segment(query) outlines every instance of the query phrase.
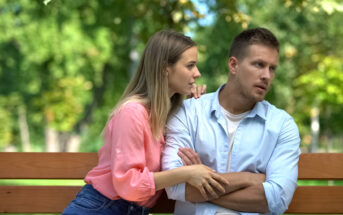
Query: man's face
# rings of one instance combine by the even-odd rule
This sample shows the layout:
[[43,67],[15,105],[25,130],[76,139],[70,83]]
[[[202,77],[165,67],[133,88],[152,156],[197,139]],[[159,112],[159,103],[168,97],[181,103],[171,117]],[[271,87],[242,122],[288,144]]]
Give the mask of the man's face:
[[[257,44],[253,44],[255,45],[251,45],[247,48],[245,57],[240,60],[236,59],[237,61],[234,67],[234,71],[238,85],[238,92],[246,99],[256,102],[262,101],[267,93],[272,82],[275,76],[275,71],[278,65],[278,51],[274,48],[268,46]],[[230,68],[232,73],[231,66]]]

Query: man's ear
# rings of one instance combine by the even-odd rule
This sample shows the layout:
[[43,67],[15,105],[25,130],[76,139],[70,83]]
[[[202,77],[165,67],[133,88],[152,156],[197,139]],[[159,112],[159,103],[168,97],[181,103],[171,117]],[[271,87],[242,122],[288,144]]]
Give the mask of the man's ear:
[[236,74],[237,70],[238,63],[238,59],[235,57],[231,56],[228,61],[228,66],[230,73],[235,74]]

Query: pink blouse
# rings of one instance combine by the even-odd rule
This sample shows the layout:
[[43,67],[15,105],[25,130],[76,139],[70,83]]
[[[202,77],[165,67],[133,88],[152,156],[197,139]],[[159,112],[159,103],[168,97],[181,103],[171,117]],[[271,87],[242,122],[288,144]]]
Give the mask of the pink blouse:
[[152,207],[162,192],[156,192],[155,187],[153,173],[161,170],[160,165],[162,151],[165,143],[163,137],[159,140],[155,139],[152,134],[149,122],[149,117],[147,109],[141,104],[136,102],[129,102],[122,107],[119,112],[114,115],[107,125],[105,132],[104,144],[98,152],[98,165],[89,172],[84,179],[87,184],[92,184],[95,189],[110,199],[115,200],[121,198],[126,200],[135,202],[141,206]]

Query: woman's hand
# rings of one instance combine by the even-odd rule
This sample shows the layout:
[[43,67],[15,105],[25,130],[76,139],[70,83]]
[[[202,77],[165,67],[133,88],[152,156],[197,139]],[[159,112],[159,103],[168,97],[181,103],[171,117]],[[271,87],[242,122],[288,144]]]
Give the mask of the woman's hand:
[[182,160],[184,166],[189,166],[190,170],[190,177],[187,183],[191,184],[193,187],[197,188],[205,199],[209,200],[208,192],[212,198],[217,198],[221,195],[225,194],[226,191],[225,186],[226,188],[229,184],[228,180],[224,177],[218,174],[212,169],[202,164],[199,155],[190,148],[179,148],[178,154]]
[[200,85],[194,84],[191,90],[191,94],[186,96],[188,97],[186,98],[192,98],[192,97],[196,98],[200,98],[201,95],[206,93],[206,90],[207,86],[205,85]]
[[204,165],[200,164],[201,165],[195,165],[187,166],[189,176],[187,182],[188,183],[199,190],[201,194],[206,200],[210,199],[208,195],[208,192],[212,198],[217,198],[221,195],[225,194],[225,187],[229,185],[229,182],[222,176],[218,174],[212,169]]

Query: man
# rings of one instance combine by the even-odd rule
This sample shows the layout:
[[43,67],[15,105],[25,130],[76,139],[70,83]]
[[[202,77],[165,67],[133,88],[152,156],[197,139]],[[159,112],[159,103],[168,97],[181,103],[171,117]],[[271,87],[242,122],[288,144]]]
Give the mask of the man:
[[192,214],[201,215],[227,214],[262,213],[278,214],[282,213],[287,209],[297,185],[298,160],[300,153],[299,146],[300,140],[297,126],[290,115],[267,102],[264,98],[275,76],[275,71],[278,65],[279,51],[279,44],[276,38],[269,30],[262,28],[257,28],[244,31],[235,37],[230,49],[228,62],[229,76],[227,83],[219,88],[217,92],[204,95],[199,99],[192,99],[186,100],[181,108],[170,120],[167,126],[166,147],[163,155],[162,164],[164,170],[171,169],[187,164],[195,164],[189,160],[194,159],[194,152],[181,149],[182,148],[190,148],[198,154],[202,163],[214,169],[219,173],[223,173],[230,183],[224,195],[210,199],[203,199],[198,190],[187,184],[181,184],[167,189],[168,198],[177,200],[174,213],[178,215],[188,215]]

